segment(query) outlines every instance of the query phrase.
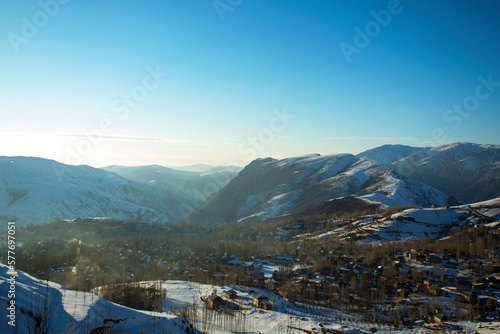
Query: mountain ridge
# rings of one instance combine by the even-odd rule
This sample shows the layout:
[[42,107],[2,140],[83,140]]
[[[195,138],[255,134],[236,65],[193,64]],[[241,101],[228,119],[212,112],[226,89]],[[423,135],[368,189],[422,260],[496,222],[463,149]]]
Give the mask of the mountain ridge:
[[381,201],[385,205],[413,205],[424,206],[454,204],[459,203],[447,195],[420,182],[416,181],[389,168],[358,158],[351,154],[325,155],[310,155],[279,160],[269,158],[256,160],[251,163],[209,201],[208,206],[193,215],[193,220],[202,222],[208,217],[212,218],[211,223],[222,223],[236,220],[243,221],[253,221],[297,212],[331,199],[351,195],[357,195],[373,201]]
[[114,165],[99,169],[84,165],[77,166],[65,165],[53,160],[31,157],[0,157],[0,217],[1,221],[14,220],[21,222],[47,222],[56,218],[67,219],[90,217],[102,217],[151,221],[219,223],[234,221],[254,221],[299,212],[329,200],[352,195],[384,206],[413,205],[420,207],[455,205],[460,201],[467,204],[500,196],[500,145],[465,143],[453,143],[433,148],[427,147],[420,148],[401,145],[385,145],[354,155],[348,153],[329,155],[310,154],[282,159],[260,158],[253,161],[240,171],[230,168],[228,172],[223,166],[197,172],[178,170],[158,165],[130,167]]
[[388,166],[406,175],[429,185],[455,197],[464,202],[476,202],[500,196],[500,145],[465,143],[458,142],[431,148],[415,148],[407,146],[403,149],[399,146],[385,145],[357,154],[360,158]]

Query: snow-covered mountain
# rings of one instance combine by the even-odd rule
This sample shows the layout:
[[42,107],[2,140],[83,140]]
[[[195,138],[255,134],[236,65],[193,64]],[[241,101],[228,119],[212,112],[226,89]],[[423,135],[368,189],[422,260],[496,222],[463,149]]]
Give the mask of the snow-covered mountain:
[[88,217],[107,217],[119,219],[136,219],[144,221],[182,221],[181,207],[190,205],[189,200],[179,195],[143,184],[127,180],[114,173],[86,166],[69,166],[54,161],[37,158],[21,157],[0,157],[0,219],[6,221],[15,221],[21,224],[26,223],[46,223],[56,218],[69,219]]
[[123,166],[109,166],[102,169],[114,172],[128,180],[142,183],[146,183],[152,187],[167,191],[182,198],[187,198],[193,206],[202,205],[214,193],[226,186],[239,172],[243,168],[232,166],[225,167],[223,166],[215,167],[207,165],[197,165],[184,167],[186,170],[172,168],[157,165],[129,167]]
[[244,221],[252,221],[297,212],[331,199],[351,195],[363,196],[365,199],[391,206],[398,205],[408,205],[425,206],[451,204],[457,203],[453,198],[435,189],[384,166],[378,165],[370,161],[363,160],[351,154],[345,154],[322,156],[318,154],[279,160],[269,158],[255,160],[242,171],[223,189],[213,196],[206,208],[193,215],[193,220],[206,221],[217,223],[239,220]]
[[464,202],[472,202],[486,200],[500,195],[500,145],[484,145],[469,143],[455,143],[432,148],[420,148],[398,145],[386,145],[361,153],[357,157],[390,167],[413,178],[453,196]]
[[332,199],[352,195],[388,206],[413,204],[417,206],[428,207],[432,205],[457,204],[455,197],[467,204],[500,196],[500,145],[484,145],[465,143],[456,143],[434,148],[419,148],[397,145],[386,145],[357,155],[345,154],[327,156],[313,155],[278,160],[269,158],[256,160],[239,172],[239,168],[210,168],[206,166],[193,166],[204,171],[187,171],[158,166],[125,167],[111,166],[104,169],[97,169],[86,166],[68,166],[49,160],[21,157],[0,157],[0,220],[24,223],[43,223],[57,218],[68,219],[90,217],[105,217],[146,221],[192,221],[217,223],[241,220],[253,221],[298,212]]
[[402,145],[385,145],[368,150],[357,155],[357,157],[367,160],[369,160],[381,165],[388,165],[394,162],[415,154],[423,154],[427,157],[427,152],[431,150],[431,147],[414,147]]
[[[173,315],[134,310],[108,301],[94,294],[85,292],[69,290],[59,284],[48,281],[41,281],[21,271],[12,271],[4,264],[0,262],[0,286],[1,294],[0,298],[3,310],[4,319],[0,322],[0,333],[179,333],[200,333],[199,331],[191,327],[185,320]],[[14,301],[13,313],[9,309],[10,301]]]
[[204,164],[195,164],[197,165],[181,166],[168,166],[166,167],[172,169],[177,170],[204,173],[227,172],[236,172],[236,173],[240,172],[243,168],[244,167],[234,166],[215,166]]

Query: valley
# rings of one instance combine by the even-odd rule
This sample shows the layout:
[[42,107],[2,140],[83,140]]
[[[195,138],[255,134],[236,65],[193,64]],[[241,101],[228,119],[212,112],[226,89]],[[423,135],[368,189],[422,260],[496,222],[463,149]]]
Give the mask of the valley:
[[[302,214],[260,222],[231,224],[201,228],[197,225],[147,224],[130,221],[108,221],[100,219],[82,219],[34,225],[17,230],[18,239],[26,240],[18,249],[18,270],[29,272],[39,279],[54,281],[73,290],[97,293],[109,300],[151,311],[156,310],[183,316],[199,330],[223,330],[237,325],[249,332],[262,331],[277,333],[295,328],[310,331],[321,323],[325,331],[336,330],[367,332],[373,328],[385,332],[398,331],[402,328],[415,328],[422,332],[448,326],[466,328],[466,324],[495,319],[497,300],[500,295],[500,235],[499,224],[489,222],[500,219],[500,199],[464,206],[430,209],[394,208],[390,210],[346,215],[332,215],[327,219]],[[231,288],[237,291],[242,309],[225,320],[215,311],[206,310],[203,301],[214,291],[220,295]],[[409,222],[419,217],[416,211],[426,210],[442,219],[441,224],[449,227],[436,233],[431,223],[417,227],[422,233],[411,238],[396,230],[405,231],[403,218]],[[141,304],[145,298],[134,282],[151,282],[143,286],[159,284],[166,297],[160,305],[152,300],[146,304]],[[251,291],[264,293],[270,299],[271,309],[263,312],[249,304]],[[130,286],[135,293],[125,299],[111,287]],[[247,318],[238,321],[241,311]],[[443,210],[456,213],[444,216]],[[186,298],[185,289],[191,291]],[[381,222],[374,221],[376,215]]]

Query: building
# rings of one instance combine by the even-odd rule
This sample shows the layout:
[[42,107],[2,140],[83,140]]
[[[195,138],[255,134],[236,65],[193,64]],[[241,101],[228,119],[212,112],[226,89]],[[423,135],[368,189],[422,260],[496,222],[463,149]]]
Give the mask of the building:
[[271,310],[272,308],[272,306],[269,300],[269,298],[257,292],[252,295],[251,294],[252,300],[252,305],[253,305],[258,308],[261,308],[267,310]]
[[235,299],[237,298],[237,294],[236,291],[235,291],[231,289],[231,290],[225,292],[224,296],[226,297],[224,298],[231,299]]
[[212,309],[216,309],[221,307],[224,303],[224,301],[221,297],[214,293],[210,296],[209,296],[207,300],[207,304],[208,308]]

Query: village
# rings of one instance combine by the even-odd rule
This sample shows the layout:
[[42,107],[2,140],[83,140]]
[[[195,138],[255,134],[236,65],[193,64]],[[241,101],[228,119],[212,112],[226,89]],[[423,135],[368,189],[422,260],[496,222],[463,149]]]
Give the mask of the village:
[[[225,255],[218,266],[220,272],[213,275],[214,283],[222,284],[233,279],[235,284],[264,289],[295,303],[314,305],[361,315],[371,321],[411,326],[424,323],[440,323],[448,321],[500,321],[500,249],[498,245],[481,256],[464,252],[450,251],[446,249],[438,253],[425,248],[395,249],[379,257],[346,255],[342,247],[335,250],[315,252],[316,261],[303,263],[286,255],[269,257],[264,259],[247,258],[242,260],[235,256]],[[253,303],[258,308],[269,309],[273,307],[272,302],[258,294]],[[492,233],[497,241],[499,235],[485,227],[472,227],[482,233]],[[221,300],[217,299],[220,305],[225,305]],[[318,263],[329,263],[320,267]],[[210,296],[215,299],[224,296]],[[248,273],[246,278],[241,271]],[[209,307],[219,307],[213,304]],[[234,299],[228,297],[224,300]]]
[[[213,286],[231,287],[233,291],[213,292],[200,295],[206,308],[231,313],[253,308],[264,311],[295,312],[298,308],[301,313],[318,315],[331,322],[350,321],[354,318],[367,323],[412,327],[428,324],[451,323],[458,321],[498,322],[500,312],[500,234],[496,226],[471,224],[460,227],[441,240],[419,239],[366,243],[361,239],[339,240],[333,236],[318,239],[307,233],[296,236],[285,236],[272,223],[262,227],[253,224],[248,231],[244,225],[225,230],[203,230],[187,227],[174,229],[170,226],[129,222],[110,222],[103,224],[89,220],[76,223],[58,222],[17,232],[37,235],[40,241],[24,245],[19,250],[26,262],[24,269],[38,277],[49,279],[78,290],[91,291],[96,287],[119,283],[161,280],[198,283]],[[46,257],[53,247],[60,249],[59,256]],[[226,239],[214,242],[213,233],[226,235]],[[80,240],[70,239],[67,235],[81,235]],[[151,308],[169,311],[160,304]],[[91,226],[93,230],[92,236],[85,237]],[[141,234],[131,233],[140,230]]]

